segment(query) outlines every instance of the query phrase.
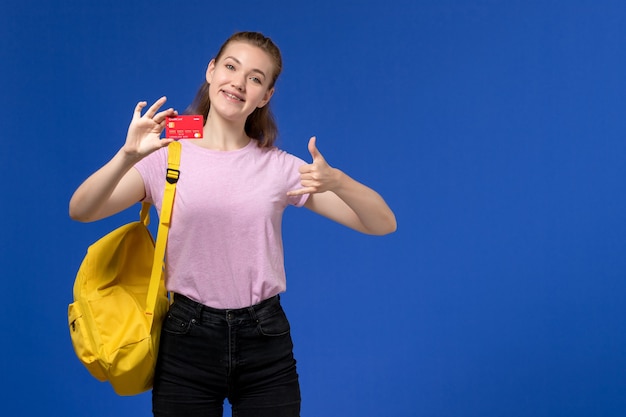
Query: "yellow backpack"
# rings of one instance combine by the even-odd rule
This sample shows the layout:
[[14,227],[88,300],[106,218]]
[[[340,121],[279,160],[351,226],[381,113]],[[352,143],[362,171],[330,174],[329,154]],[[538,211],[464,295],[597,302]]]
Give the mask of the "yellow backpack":
[[179,175],[180,143],[174,142],[168,146],[168,169],[156,245],[148,229],[150,204],[142,203],[139,221],[126,224],[106,235],[90,246],[79,268],[73,288],[74,302],[68,306],[68,319],[71,339],[76,355],[94,377],[101,381],[109,381],[116,393],[120,395],[135,395],[151,389],[158,350],[161,325],[169,306],[164,280],[164,256],[176,185]]

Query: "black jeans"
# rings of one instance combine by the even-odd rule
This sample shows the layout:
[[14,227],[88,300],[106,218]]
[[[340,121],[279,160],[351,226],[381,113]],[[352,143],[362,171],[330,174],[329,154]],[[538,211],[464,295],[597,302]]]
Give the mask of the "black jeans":
[[219,310],[204,306],[181,295],[175,295],[173,303],[163,325],[153,391],[153,412],[156,417],[179,416],[223,417],[224,398],[228,398],[233,410],[232,417],[298,417],[300,410],[300,390],[288,320],[280,304],[278,295],[252,307],[233,310]]

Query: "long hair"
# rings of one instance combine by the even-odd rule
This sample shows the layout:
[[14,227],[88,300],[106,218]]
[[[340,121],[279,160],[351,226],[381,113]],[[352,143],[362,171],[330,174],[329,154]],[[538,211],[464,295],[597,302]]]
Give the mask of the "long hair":
[[[278,135],[278,128],[268,102],[265,106],[255,109],[247,118],[244,128],[246,134],[250,137],[259,140],[259,147],[272,147]],[[253,46],[259,47],[264,51],[272,58],[274,65],[273,77],[267,89],[273,88],[282,70],[282,59],[280,51],[271,39],[258,32],[237,32],[227,39],[219,50],[215,60],[218,61],[226,48],[232,42],[245,42]],[[211,106],[209,94],[209,83],[205,80],[199,89],[194,99],[184,112],[186,114],[202,114],[205,120],[205,124]]]

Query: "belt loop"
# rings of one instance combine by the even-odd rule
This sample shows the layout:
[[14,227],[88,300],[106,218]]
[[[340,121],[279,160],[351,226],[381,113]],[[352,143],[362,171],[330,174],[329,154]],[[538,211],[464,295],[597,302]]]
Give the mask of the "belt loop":
[[248,306],[248,311],[251,317],[254,322],[258,323],[259,321],[257,317],[256,312],[253,306],[249,307]]
[[195,306],[195,317],[198,322],[202,322],[202,317],[203,305],[200,303],[194,302]]

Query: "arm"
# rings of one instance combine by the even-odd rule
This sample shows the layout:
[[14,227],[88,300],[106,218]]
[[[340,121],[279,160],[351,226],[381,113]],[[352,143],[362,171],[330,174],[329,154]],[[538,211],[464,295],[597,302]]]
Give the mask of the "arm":
[[363,233],[375,235],[383,235],[394,232],[397,226],[395,216],[384,200],[377,192],[353,179],[338,169],[330,167],[316,147],[314,136],[309,142],[309,150],[313,159],[312,164],[305,165],[300,168],[302,188],[287,193],[291,195],[311,194],[304,206],[315,212],[346,226]]
[[137,104],[128,132],[125,144],[110,161],[84,181],[75,192],[70,201],[69,210],[70,217],[75,220],[86,222],[98,220],[119,212],[141,200],[146,195],[143,180],[137,170],[131,168],[139,161],[149,154],[160,148],[168,145],[172,140],[159,138],[164,126],[166,117],[178,114],[174,110],[170,109],[157,113],[158,109],[167,101],[164,96],[153,104],[142,117],[141,111],[148,104],[143,101]]

